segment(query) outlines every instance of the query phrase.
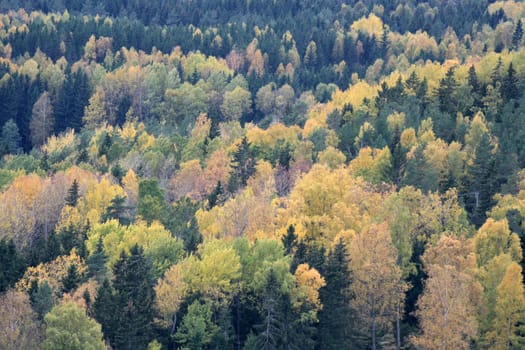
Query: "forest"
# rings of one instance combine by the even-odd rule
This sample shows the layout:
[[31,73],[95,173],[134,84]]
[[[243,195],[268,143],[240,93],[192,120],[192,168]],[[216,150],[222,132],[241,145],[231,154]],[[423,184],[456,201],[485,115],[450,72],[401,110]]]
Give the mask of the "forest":
[[525,348],[525,256],[525,2],[518,0],[271,0],[83,0],[0,0],[0,349],[86,350],[120,349],[343,350],[361,349],[434,350]]

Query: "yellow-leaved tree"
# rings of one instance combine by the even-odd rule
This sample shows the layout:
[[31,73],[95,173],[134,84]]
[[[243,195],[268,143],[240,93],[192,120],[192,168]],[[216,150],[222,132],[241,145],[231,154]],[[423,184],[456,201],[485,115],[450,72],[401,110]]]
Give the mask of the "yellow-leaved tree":
[[390,230],[386,224],[373,224],[368,228],[362,231],[351,240],[349,250],[351,258],[350,263],[350,268],[353,278],[353,282],[350,287],[352,295],[351,305],[355,309],[363,327],[360,331],[370,335],[372,349],[377,349],[377,333],[381,330],[388,331],[396,317],[396,310],[405,297],[405,293],[408,288],[407,284],[403,281],[401,268],[396,264],[398,252],[392,241]]
[[441,349],[445,350],[460,349],[470,349],[471,342],[476,339],[478,330],[477,309],[479,305],[481,293],[481,285],[474,279],[475,259],[472,245],[467,241],[444,235],[436,243],[429,246],[422,258],[428,278],[425,283],[424,290],[418,301],[416,314],[420,322],[420,334],[412,337],[413,344],[421,349]]

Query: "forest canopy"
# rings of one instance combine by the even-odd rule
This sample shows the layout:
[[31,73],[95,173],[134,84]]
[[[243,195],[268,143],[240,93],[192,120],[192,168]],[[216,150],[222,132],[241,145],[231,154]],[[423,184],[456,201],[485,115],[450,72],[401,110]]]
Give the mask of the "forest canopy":
[[504,349],[524,347],[525,299],[523,280],[525,232],[525,56],[523,32],[525,2],[509,0],[409,1],[263,0],[35,1],[0,0],[0,316],[0,348],[11,349],[387,349]]

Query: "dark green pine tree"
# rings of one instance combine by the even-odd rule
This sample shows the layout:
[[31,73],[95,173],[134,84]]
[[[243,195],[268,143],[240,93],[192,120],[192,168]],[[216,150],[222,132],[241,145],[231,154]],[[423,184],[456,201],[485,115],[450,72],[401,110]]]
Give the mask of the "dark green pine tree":
[[163,223],[170,218],[163,218],[166,208],[163,190],[160,187],[157,179],[145,179],[139,182],[139,189],[137,209],[137,213],[150,224],[154,220],[159,220]]
[[233,161],[232,172],[231,170],[228,186],[228,192],[234,193],[240,188],[246,186],[247,180],[251,176],[255,173],[255,157],[251,149],[246,137],[244,137],[239,145],[238,150],[234,153],[233,157]]
[[55,132],[59,133],[69,128],[79,131],[82,126],[82,120],[84,109],[88,105],[90,94],[90,90],[89,81],[87,76],[82,69],[78,69],[75,73],[71,73],[69,66],[65,71],[66,79],[58,94],[57,100],[55,104]]
[[454,68],[450,68],[447,72],[444,78],[440,80],[439,86],[437,90],[437,94],[439,103],[439,107],[441,111],[447,114],[438,120],[436,120],[436,130],[445,137],[448,142],[454,138],[454,130],[456,119],[457,99],[455,95],[458,85],[454,76],[455,73]]
[[261,323],[254,326],[255,334],[250,335],[247,340],[247,344],[245,345],[245,349],[252,350],[258,349],[265,350],[270,350],[279,349],[283,339],[284,317],[282,312],[283,302],[283,295],[279,281],[275,271],[271,268],[267,274],[261,294],[260,306],[259,309],[262,321]]
[[447,72],[444,78],[440,80],[439,86],[437,92],[441,110],[445,112],[452,113],[456,110],[456,105],[453,96],[457,88],[457,83],[454,76],[455,73],[454,68],[450,68]]
[[518,19],[512,38],[512,43],[513,49],[518,50],[521,45],[521,40],[523,36],[523,29],[522,20],[520,19]]
[[483,87],[481,82],[480,82],[475,68],[473,64],[469,69],[468,74],[468,83],[471,87],[472,95],[474,99],[474,107],[479,109],[483,107],[482,101],[481,99],[483,91]]
[[166,209],[167,214],[163,218],[162,223],[169,229],[173,236],[177,237],[183,240],[185,249],[189,252],[194,252],[202,241],[202,236],[198,228],[198,225],[195,216],[195,214],[199,207],[199,204],[191,199],[185,196],[176,201],[172,206],[168,206]]
[[43,320],[45,315],[52,309],[53,305],[53,292],[47,281],[44,281],[41,285],[35,280],[33,280],[29,292],[30,302],[33,309],[38,316],[39,320]]
[[351,276],[348,266],[348,255],[344,241],[341,239],[329,254],[324,266],[324,277],[326,282],[326,286],[320,289],[320,300],[323,305],[323,309],[319,311],[318,344],[318,349],[328,349],[339,350],[355,348],[351,338],[351,332],[352,312],[349,305],[349,289],[351,282]]
[[108,258],[104,251],[103,244],[103,240],[100,236],[97,244],[96,249],[87,259],[88,270],[90,276],[95,278],[96,280],[100,282],[107,278],[107,272],[106,263]]
[[77,205],[80,194],[79,193],[79,187],[78,183],[76,179],[74,179],[72,184],[68,191],[68,194],[65,199],[66,205],[73,207]]
[[21,144],[21,138],[19,130],[16,124],[13,119],[9,119],[2,128],[2,152],[9,154],[19,154],[22,150],[20,146]]
[[282,242],[285,250],[286,255],[293,255],[294,253],[294,249],[297,243],[297,239],[298,237],[295,233],[295,229],[294,225],[290,225],[287,230],[287,231],[286,235],[282,238]]
[[123,251],[113,270],[115,278],[113,284],[115,292],[118,321],[115,325],[116,329],[113,344],[116,349],[145,349],[152,338],[152,331],[154,292],[153,288],[154,284],[150,264],[143,253],[143,249],[137,245],[131,248],[129,255]]
[[493,87],[498,88],[502,83],[502,70],[503,64],[502,59],[500,56],[496,65],[491,74],[491,83]]
[[494,164],[494,157],[492,153],[493,148],[488,134],[484,133],[476,149],[473,163],[467,168],[467,178],[465,181],[466,185],[464,190],[465,206],[469,214],[472,223],[479,227],[485,222],[487,211],[492,207],[493,201],[493,196],[497,191],[494,185]]
[[199,230],[197,220],[193,216],[188,225],[182,229],[181,234],[182,239],[184,243],[184,247],[187,252],[192,253],[196,252],[199,245],[203,242],[203,237]]
[[121,225],[128,225],[131,223],[131,219],[127,213],[127,211],[132,208],[126,205],[125,206],[126,201],[126,197],[117,195],[110,201],[110,205],[106,209],[106,210],[102,216],[102,221],[106,221],[112,219],[118,220]]
[[12,239],[7,240],[5,237],[0,240],[0,293],[4,292],[21,278],[24,272],[25,266],[24,258],[19,254]]
[[74,289],[79,285],[81,281],[81,277],[78,273],[78,272],[77,268],[75,264],[71,264],[68,269],[67,274],[62,280],[63,288],[63,292],[68,293],[70,292]]
[[113,289],[108,279],[106,278],[98,289],[97,296],[93,304],[93,311],[94,317],[101,325],[103,334],[108,342],[114,346],[116,331],[118,326],[120,310],[118,308],[117,301],[118,301]]
[[507,101],[513,99],[517,99],[520,94],[517,84],[518,84],[518,79],[516,75],[516,71],[513,66],[513,63],[511,62],[508,67],[507,74],[503,77],[502,82],[501,89],[500,89],[502,97]]
[[223,201],[224,191],[222,186],[221,181],[218,181],[216,186],[213,191],[209,194],[208,198],[208,208],[211,209],[222,202]]

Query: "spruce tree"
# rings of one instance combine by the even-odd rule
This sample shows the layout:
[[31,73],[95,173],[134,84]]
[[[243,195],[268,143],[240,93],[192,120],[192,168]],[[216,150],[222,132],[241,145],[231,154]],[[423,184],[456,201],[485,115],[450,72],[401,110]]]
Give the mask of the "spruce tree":
[[25,267],[25,262],[22,256],[18,252],[12,239],[7,240],[5,237],[0,240],[0,293],[4,292],[22,277]]
[[492,147],[489,136],[486,132],[483,134],[475,152],[475,156],[472,164],[468,167],[465,192],[465,206],[469,213],[472,223],[479,227],[485,222],[487,211],[492,207],[493,201],[492,197],[497,191],[494,185],[494,158],[492,154]]
[[256,341],[252,341],[257,349],[278,349],[283,337],[284,320],[282,312],[283,294],[281,290],[281,286],[278,280],[276,273],[273,269],[269,269],[262,291],[260,305],[260,313],[262,320],[260,324],[253,326],[257,333]]
[[296,246],[298,237],[295,233],[295,229],[294,225],[290,225],[287,230],[287,231],[286,235],[282,238],[282,242],[285,250],[286,255],[292,255],[294,252],[294,247]]
[[516,71],[513,66],[512,61],[509,65],[507,72],[502,81],[501,89],[500,91],[503,98],[507,101],[511,99],[516,99],[520,96],[519,90],[517,85],[518,83],[518,79],[516,76]]
[[35,280],[33,280],[29,291],[29,295],[32,308],[37,314],[40,320],[43,320],[45,315],[50,311],[53,306],[53,292],[47,281],[44,281],[41,285]]
[[2,145],[6,154],[19,154],[22,150],[20,146],[21,144],[21,139],[19,130],[16,124],[13,119],[9,119],[2,128]]
[[116,312],[118,318],[113,345],[119,349],[130,349],[145,348],[152,338],[153,305],[154,299],[153,281],[150,264],[147,260],[143,253],[143,249],[136,244],[130,250],[129,255],[123,252],[114,267],[113,271],[115,278],[113,285],[115,290]]
[[323,308],[318,314],[319,322],[318,345],[319,349],[352,349],[351,330],[352,313],[349,304],[349,289],[351,281],[350,272],[348,268],[348,255],[344,241],[340,239],[334,248],[328,255],[327,259],[324,266],[324,275],[326,286],[320,289],[320,298]]
[[93,309],[94,317],[101,325],[103,334],[110,344],[114,345],[116,331],[118,324],[120,311],[117,304],[117,298],[114,293],[113,289],[108,279],[106,278],[98,290],[96,299],[93,304]]
[[78,183],[76,179],[74,179],[72,184],[68,191],[68,194],[65,199],[66,205],[73,207],[77,205],[79,197],[79,187]]
[[106,261],[107,263],[108,258],[104,251],[103,246],[103,239],[100,235],[96,248],[96,249],[87,259],[87,263],[89,271],[90,276],[94,277],[99,282],[105,279],[107,274]]
[[126,197],[117,195],[111,200],[110,204],[106,209],[105,213],[102,216],[102,221],[106,221],[112,219],[118,220],[121,225],[129,225],[131,222],[131,218],[125,212],[132,208],[125,205],[126,201]]
[[71,264],[68,269],[67,274],[62,280],[63,288],[64,293],[69,293],[79,285],[81,281],[81,277],[79,276],[77,268],[75,264]]
[[229,178],[228,189],[229,193],[234,193],[240,188],[246,186],[247,180],[251,176],[255,173],[255,157],[251,149],[246,137],[244,137],[239,145],[238,150],[234,153],[233,160],[233,168]]
[[515,50],[516,50],[520,47],[522,36],[523,38],[523,29],[522,20],[520,19],[518,19],[512,38],[512,45]]

